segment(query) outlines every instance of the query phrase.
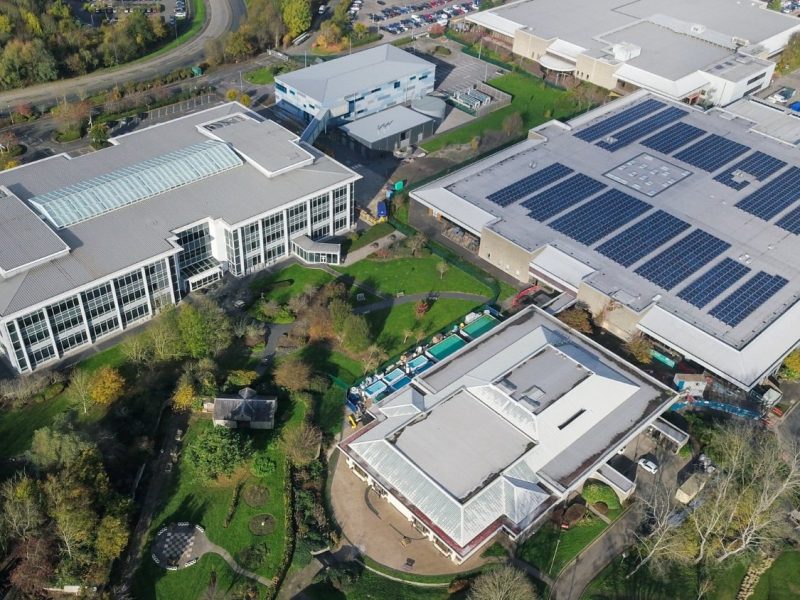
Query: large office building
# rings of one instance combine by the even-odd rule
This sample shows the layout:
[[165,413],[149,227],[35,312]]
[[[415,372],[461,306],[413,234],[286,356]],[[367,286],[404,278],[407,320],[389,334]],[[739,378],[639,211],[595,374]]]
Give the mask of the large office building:
[[18,372],[29,372],[148,319],[164,307],[179,302],[182,295],[220,279],[225,271],[240,277],[294,255],[307,262],[339,262],[339,247],[321,240],[349,230],[353,224],[353,185],[361,176],[300,141],[291,132],[233,102],[115,138],[109,148],[77,157],[62,154],[0,173],[0,350]]
[[309,124],[301,139],[311,142],[327,125],[337,126],[425,96],[433,91],[435,80],[435,65],[413,54],[400,49],[390,44],[385,44],[278,76],[275,80],[276,100],[280,106],[289,110]]
[[721,109],[703,111],[640,91],[564,123],[552,121],[531,131],[527,140],[412,192],[411,221],[423,228],[449,223],[479,239],[479,256],[523,282],[534,282],[563,292],[559,304],[585,302],[602,326],[624,339],[643,333],[676,362],[689,361],[747,393],[773,374],[800,339],[800,172],[797,148],[762,134],[753,122]]
[[369,409],[374,419],[339,445],[352,471],[380,494],[440,550],[458,564],[476,554],[502,530],[512,541],[526,537],[552,508],[593,477],[611,484],[622,498],[632,493],[634,484],[608,464],[609,458],[651,424],[674,399],[674,394],[650,377],[539,309],[529,307],[413,379],[412,384],[380,401]]
[[521,0],[498,8],[469,15],[466,20],[484,28],[517,55],[535,61],[548,72],[569,74],[578,79],[624,93],[639,88],[649,90],[679,101],[724,105],[769,86],[775,65],[769,58],[782,50],[793,33],[800,31],[800,23],[796,18],[766,9],[766,2],[727,0],[674,0],[667,2],[655,0],[586,0],[565,4],[556,0]]

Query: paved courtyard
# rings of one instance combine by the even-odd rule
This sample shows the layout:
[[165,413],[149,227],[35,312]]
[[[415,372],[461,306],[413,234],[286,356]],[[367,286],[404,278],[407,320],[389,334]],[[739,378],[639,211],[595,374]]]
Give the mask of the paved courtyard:
[[172,569],[180,569],[194,564],[202,555],[211,550],[211,546],[202,528],[186,522],[181,522],[163,527],[157,534],[153,543],[151,551],[153,560],[163,568]]
[[332,502],[335,516],[347,540],[372,559],[393,569],[424,575],[450,574],[474,569],[487,562],[478,555],[461,565],[457,565],[444,556],[394,508],[370,489],[350,471],[344,458],[340,456],[333,476],[332,491]]

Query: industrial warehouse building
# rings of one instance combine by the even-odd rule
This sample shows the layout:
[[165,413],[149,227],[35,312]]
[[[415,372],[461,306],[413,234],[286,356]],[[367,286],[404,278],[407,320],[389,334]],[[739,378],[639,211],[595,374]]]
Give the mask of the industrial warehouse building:
[[364,148],[363,153],[390,152],[401,151],[418,144],[424,139],[433,135],[437,125],[437,121],[430,117],[401,105],[386,110],[343,125],[341,131]]
[[488,30],[497,41],[517,55],[535,61],[546,71],[557,76],[566,75],[623,93],[640,88],[656,92],[678,101],[724,105],[769,86],[776,65],[769,59],[785,47],[793,33],[800,31],[797,18],[766,9],[766,3],[734,0],[674,0],[667,2],[655,0],[585,0],[565,5],[557,0],[521,0],[490,10],[467,15],[466,20]]
[[278,76],[275,80],[275,94],[277,104],[309,124],[300,139],[311,144],[328,126],[337,127],[343,123],[366,117],[397,105],[410,102],[433,92],[435,80],[435,64],[387,43],[369,49]]
[[296,254],[307,262],[340,262],[339,247],[319,240],[351,229],[354,214],[353,185],[361,176],[297,139],[293,133],[233,102],[112,139],[112,147],[81,156],[59,155],[0,173],[0,348],[17,371],[28,372],[146,320],[166,306],[178,303],[184,294],[220,279],[225,271],[240,277]]
[[676,361],[691,361],[742,393],[750,392],[776,371],[800,338],[800,182],[797,149],[760,133],[753,122],[720,109],[704,112],[640,91],[566,123],[551,121],[531,131],[527,140],[412,192],[411,219],[419,227],[456,227],[479,241],[479,256],[522,282],[533,282],[562,292],[551,307],[554,311],[578,300],[588,306],[600,325],[625,340],[643,332]]
[[516,541],[529,535],[552,507],[580,488],[590,476],[611,484],[622,498],[632,493],[633,484],[606,462],[654,421],[674,399],[673,393],[639,370],[569,328],[540,309],[531,306],[416,377],[410,385],[370,407],[373,420],[339,444],[352,471],[392,505],[445,555],[459,564],[477,553],[501,531]]

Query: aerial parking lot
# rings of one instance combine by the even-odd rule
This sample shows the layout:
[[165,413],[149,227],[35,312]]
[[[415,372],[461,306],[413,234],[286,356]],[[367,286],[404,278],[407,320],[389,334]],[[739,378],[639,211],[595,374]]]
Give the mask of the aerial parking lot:
[[437,24],[445,26],[449,23],[451,19],[460,17],[479,9],[479,1],[457,1],[435,0],[410,4],[401,0],[354,0],[354,7],[360,6],[359,10],[354,12],[355,20],[369,26],[377,27],[384,34],[398,35],[403,34],[411,35],[427,31],[433,25]]

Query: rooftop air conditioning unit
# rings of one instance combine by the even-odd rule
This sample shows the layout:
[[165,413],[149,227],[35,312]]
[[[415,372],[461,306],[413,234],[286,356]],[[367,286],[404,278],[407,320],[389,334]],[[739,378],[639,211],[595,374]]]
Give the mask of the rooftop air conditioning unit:
[[699,35],[705,32],[706,28],[704,25],[697,23],[690,25],[690,30],[692,34]]
[[732,43],[736,46],[738,47],[745,46],[749,45],[749,40],[739,37],[734,36],[733,38],[732,36]]

